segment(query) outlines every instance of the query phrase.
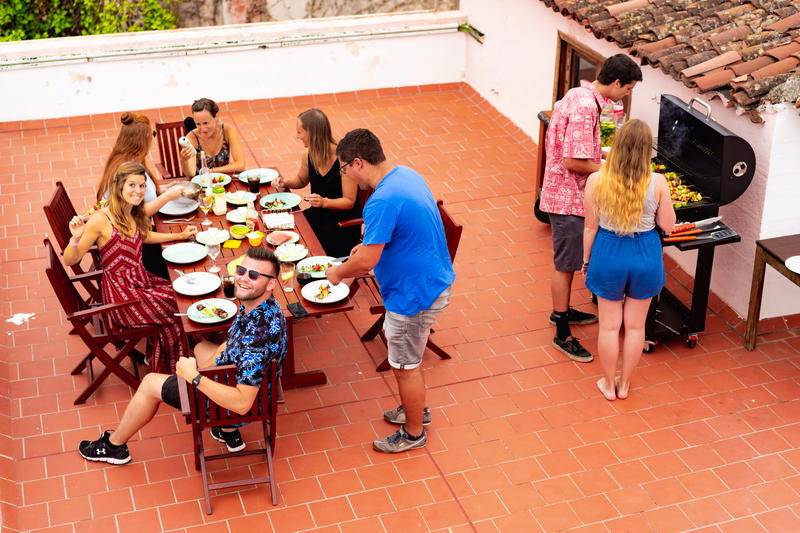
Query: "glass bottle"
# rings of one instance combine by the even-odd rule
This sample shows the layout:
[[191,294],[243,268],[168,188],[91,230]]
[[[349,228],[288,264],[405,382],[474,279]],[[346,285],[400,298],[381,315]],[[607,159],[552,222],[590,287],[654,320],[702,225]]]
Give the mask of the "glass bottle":
[[616,123],[614,111],[614,104],[611,100],[607,101],[600,114],[599,122],[601,146],[606,147],[611,146],[616,128]]
[[206,159],[205,152],[201,150],[200,152],[201,166],[198,172],[198,176],[200,176],[200,185],[203,187],[209,187],[212,185],[211,181],[210,170],[207,164]]
[[227,203],[225,197],[225,191],[224,187],[215,187],[212,189],[214,200],[213,207],[213,211],[215,215],[225,215],[227,211]]

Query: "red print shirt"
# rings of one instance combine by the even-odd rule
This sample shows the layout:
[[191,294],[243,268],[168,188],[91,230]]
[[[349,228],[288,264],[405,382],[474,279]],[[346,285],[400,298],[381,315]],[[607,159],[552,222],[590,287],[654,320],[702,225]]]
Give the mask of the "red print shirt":
[[545,143],[546,162],[542,187],[540,209],[545,212],[562,215],[584,216],[583,193],[588,175],[576,173],[565,168],[562,161],[566,158],[591,160],[600,165],[601,159],[601,149],[599,123],[599,111],[605,104],[606,100],[591,83],[581,80],[581,86],[569,90],[560,101],[555,104],[548,127]]

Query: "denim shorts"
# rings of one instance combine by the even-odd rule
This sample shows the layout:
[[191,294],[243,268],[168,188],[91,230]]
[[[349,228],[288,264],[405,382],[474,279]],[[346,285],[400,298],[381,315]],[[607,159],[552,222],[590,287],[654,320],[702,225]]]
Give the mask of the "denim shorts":
[[622,301],[625,296],[636,299],[647,299],[657,296],[666,282],[663,260],[663,253],[659,235],[656,229],[627,236],[622,236],[599,227],[592,249],[585,284],[591,292],[607,300]]
[[386,314],[383,326],[388,346],[388,361],[393,368],[411,370],[420,365],[433,322],[448,304],[451,291],[451,287],[447,287],[428,308],[412,316],[403,315],[386,310]]

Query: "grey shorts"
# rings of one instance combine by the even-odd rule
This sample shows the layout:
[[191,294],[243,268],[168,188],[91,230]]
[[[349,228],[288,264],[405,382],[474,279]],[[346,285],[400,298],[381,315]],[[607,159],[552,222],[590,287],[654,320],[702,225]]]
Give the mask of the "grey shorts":
[[549,213],[551,225],[555,270],[562,272],[573,272],[581,270],[583,263],[583,242],[584,218],[571,215],[560,215]]
[[433,322],[448,304],[451,291],[451,287],[447,287],[428,308],[412,316],[401,315],[387,310],[383,326],[388,346],[388,361],[393,368],[411,370],[420,365]]

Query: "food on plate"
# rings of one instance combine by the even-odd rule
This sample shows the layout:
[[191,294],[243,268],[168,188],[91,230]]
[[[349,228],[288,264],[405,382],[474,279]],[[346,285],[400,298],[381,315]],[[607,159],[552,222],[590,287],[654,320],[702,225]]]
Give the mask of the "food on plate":
[[325,299],[330,295],[331,289],[330,284],[324,283],[319,285],[318,289],[318,293],[315,298],[321,300]]
[[204,315],[212,318],[217,317],[221,319],[224,319],[228,317],[228,313],[224,309],[217,307],[206,307],[204,304],[200,303],[196,305],[196,310],[200,311]]
[[285,208],[287,202],[279,198],[275,198],[270,201],[264,202],[263,207],[267,209],[278,209]]
[[301,273],[324,272],[328,267],[329,269],[332,265],[330,262],[325,264],[313,264],[304,266],[299,269]]
[[225,176],[218,174],[217,175],[213,175],[211,180],[212,184],[214,184],[223,183],[225,180]]
[[291,235],[285,232],[276,231],[271,233],[268,240],[273,246],[278,246],[292,239]]

